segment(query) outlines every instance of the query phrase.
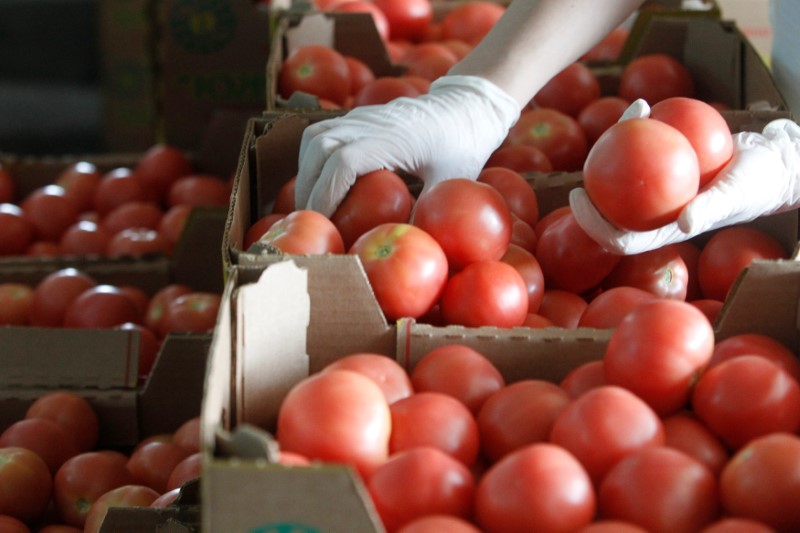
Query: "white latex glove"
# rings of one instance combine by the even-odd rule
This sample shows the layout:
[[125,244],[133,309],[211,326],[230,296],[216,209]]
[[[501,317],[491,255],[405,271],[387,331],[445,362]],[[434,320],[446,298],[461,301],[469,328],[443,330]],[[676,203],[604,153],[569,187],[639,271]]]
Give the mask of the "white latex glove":
[[306,128],[302,138],[299,156],[299,168],[295,189],[296,207],[317,210],[328,216],[332,215],[358,176],[379,169],[407,172],[424,180],[424,189],[439,181],[460,177],[475,179],[491,154],[503,141],[520,114],[520,106],[515,99],[486,79],[472,76],[444,76],[433,82],[428,93],[415,98],[398,98],[386,104],[357,107],[343,116],[319,122]]
[[610,251],[620,254],[636,254],[676,242],[687,240],[707,231],[753,220],[759,217],[800,207],[800,125],[788,119],[778,119],[767,124],[761,133],[743,132],[733,135],[733,155],[730,161],[704,189],[683,208],[676,222],[651,231],[637,232],[621,230],[612,225],[598,212],[583,188],[577,188],[570,191],[569,202],[578,223],[591,237]]

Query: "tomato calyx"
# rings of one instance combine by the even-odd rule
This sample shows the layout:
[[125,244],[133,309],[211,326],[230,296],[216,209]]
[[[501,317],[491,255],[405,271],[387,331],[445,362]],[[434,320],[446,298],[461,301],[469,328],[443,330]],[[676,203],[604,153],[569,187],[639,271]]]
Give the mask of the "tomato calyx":
[[549,138],[552,134],[552,128],[550,124],[544,123],[537,123],[530,128],[530,132],[532,137],[537,138]]

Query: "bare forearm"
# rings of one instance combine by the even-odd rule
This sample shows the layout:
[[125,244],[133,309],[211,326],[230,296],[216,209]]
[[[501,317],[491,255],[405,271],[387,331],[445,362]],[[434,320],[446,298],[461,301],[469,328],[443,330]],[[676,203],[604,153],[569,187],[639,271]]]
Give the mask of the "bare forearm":
[[473,75],[486,78],[505,90],[522,105],[526,104],[547,81],[591,48],[642,4],[643,0],[523,0],[513,0],[503,17],[497,22],[491,31],[472,52],[450,70],[449,75]]

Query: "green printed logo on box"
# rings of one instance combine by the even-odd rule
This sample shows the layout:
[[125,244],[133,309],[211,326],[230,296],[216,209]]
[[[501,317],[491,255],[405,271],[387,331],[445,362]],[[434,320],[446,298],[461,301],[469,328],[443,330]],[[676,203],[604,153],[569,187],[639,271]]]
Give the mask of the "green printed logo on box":
[[274,523],[272,524],[267,524],[251,529],[248,533],[322,533],[322,531],[316,528],[307,525],[296,523]]
[[173,7],[169,16],[169,29],[174,40],[188,52],[205,55],[215,53],[225,48],[234,39],[237,23],[235,12],[228,1],[212,0],[178,0]]

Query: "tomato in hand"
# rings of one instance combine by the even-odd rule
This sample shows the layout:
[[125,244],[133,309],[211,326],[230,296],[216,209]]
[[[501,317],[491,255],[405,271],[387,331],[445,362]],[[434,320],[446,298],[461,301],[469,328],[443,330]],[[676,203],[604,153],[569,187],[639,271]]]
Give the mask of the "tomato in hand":
[[351,91],[349,68],[342,54],[333,48],[326,46],[313,44],[299,47],[284,60],[279,73],[278,86],[280,95],[287,100],[295,91],[303,91],[343,106]]
[[643,99],[652,106],[661,101],[671,97],[694,97],[695,93],[694,81],[691,73],[685,65],[670,55],[663,53],[653,53],[639,56],[630,61],[624,68],[620,77],[618,92],[619,96],[631,102],[639,98]]
[[259,240],[262,244],[274,246],[282,252],[288,254],[343,254],[345,250],[341,234],[331,220],[318,212],[310,210],[296,210],[274,223]]

